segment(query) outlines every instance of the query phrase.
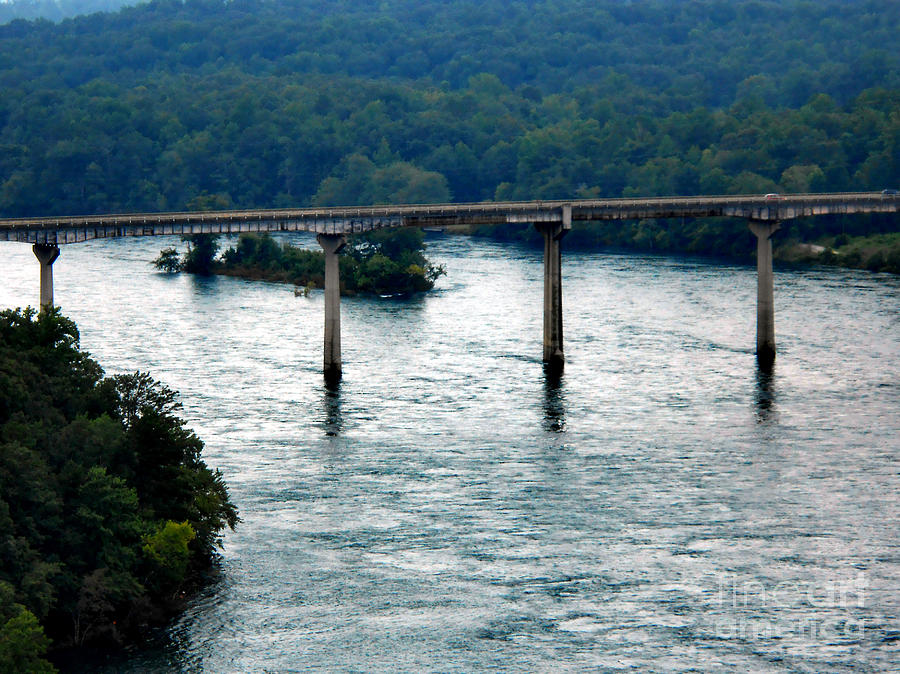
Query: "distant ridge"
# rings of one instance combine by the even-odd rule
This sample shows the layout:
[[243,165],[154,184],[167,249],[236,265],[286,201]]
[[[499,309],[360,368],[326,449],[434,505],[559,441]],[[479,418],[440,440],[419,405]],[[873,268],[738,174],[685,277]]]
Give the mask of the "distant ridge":
[[85,15],[100,12],[114,12],[125,6],[132,6],[138,4],[142,0],[0,0],[0,24],[5,24],[17,19],[33,20],[38,19],[46,19],[54,22],[80,15]]

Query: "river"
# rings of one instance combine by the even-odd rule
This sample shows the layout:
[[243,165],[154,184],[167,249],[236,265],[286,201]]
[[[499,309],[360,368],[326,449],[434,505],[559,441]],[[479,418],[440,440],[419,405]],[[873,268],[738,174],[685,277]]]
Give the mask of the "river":
[[[56,301],[79,326],[83,345],[111,373],[144,370],[181,392],[187,423],[204,439],[206,463],[222,470],[244,521],[225,540],[220,576],[153,644],[107,666],[107,671],[283,672],[288,671],[715,671],[796,672],[889,671],[900,663],[900,476],[900,278],[844,269],[775,270],[777,362],[771,376],[758,373],[754,354],[756,269],[703,259],[563,252],[566,371],[558,382],[546,377],[541,366],[541,254],[537,250],[458,237],[429,238],[429,256],[448,270],[433,293],[410,299],[342,298],[344,378],[338,391],[325,390],[322,375],[322,292],[295,298],[292,287],[230,278],[159,274],[148,264],[170,240],[158,238],[97,241],[64,247],[55,267]],[[0,307],[37,303],[39,267],[28,245],[3,243]]]

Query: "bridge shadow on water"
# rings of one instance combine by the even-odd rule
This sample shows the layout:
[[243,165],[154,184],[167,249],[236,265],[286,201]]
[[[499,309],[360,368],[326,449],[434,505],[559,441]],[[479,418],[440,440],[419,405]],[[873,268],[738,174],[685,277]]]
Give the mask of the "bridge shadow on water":
[[543,426],[548,432],[562,433],[566,432],[566,393],[562,368],[556,365],[544,364],[544,388],[543,405],[544,415]]

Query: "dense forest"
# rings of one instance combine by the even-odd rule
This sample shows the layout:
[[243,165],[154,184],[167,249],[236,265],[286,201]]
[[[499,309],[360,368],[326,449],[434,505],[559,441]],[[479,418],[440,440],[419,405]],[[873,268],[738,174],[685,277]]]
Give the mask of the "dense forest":
[[[900,28],[900,5],[892,0],[822,1],[647,0],[464,1],[160,0],[113,13],[78,17],[60,22],[15,20],[0,29],[0,216],[42,214],[310,205],[632,196],[636,195],[879,190],[900,185],[900,53],[894,47]],[[749,250],[744,228],[727,223],[659,223],[590,226],[575,243],[726,253]],[[877,233],[896,229],[895,218],[870,217],[796,224],[786,239]],[[530,232],[490,231],[496,237],[529,237]]]
[[182,596],[210,566],[224,528],[239,521],[220,473],[209,469],[200,457],[203,442],[175,415],[180,406],[174,392],[142,372],[105,378],[100,365],[80,349],[77,326],[54,310],[37,315],[31,310],[6,310],[0,313],[0,672],[48,671],[45,649],[124,642],[178,608]]

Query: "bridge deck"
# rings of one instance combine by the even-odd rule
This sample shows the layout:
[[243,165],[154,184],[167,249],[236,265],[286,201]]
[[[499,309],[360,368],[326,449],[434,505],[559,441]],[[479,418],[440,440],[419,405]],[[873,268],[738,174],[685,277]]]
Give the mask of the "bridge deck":
[[200,212],[146,213],[7,219],[0,220],[0,240],[48,244],[74,243],[97,238],[196,234],[201,233],[227,234],[270,231],[305,231],[328,234],[345,234],[395,227],[551,222],[563,221],[563,208],[570,207],[572,221],[623,220],[647,218],[692,217],[735,217],[765,221],[779,221],[808,216],[900,211],[900,196],[874,192],[785,195],[774,198],[760,195],[577,200],[571,201],[489,202],[462,204],[412,205],[327,208],[265,209]]

